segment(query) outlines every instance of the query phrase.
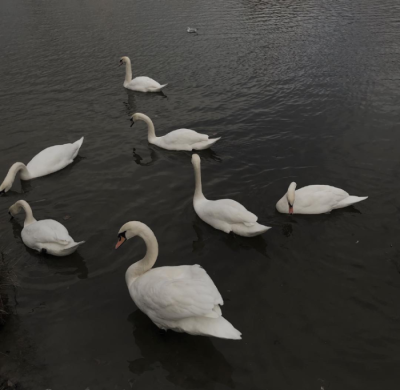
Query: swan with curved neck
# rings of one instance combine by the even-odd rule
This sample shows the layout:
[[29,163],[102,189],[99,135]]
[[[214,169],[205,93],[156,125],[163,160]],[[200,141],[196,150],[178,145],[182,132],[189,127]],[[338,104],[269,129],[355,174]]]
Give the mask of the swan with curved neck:
[[29,180],[50,174],[60,170],[71,164],[77,155],[85,137],[83,137],[74,143],[53,146],[45,149],[36,155],[26,166],[21,162],[14,163],[9,170],[3,182],[0,186],[0,194],[7,192],[10,190],[14,182],[16,176],[20,171],[20,176],[21,180]]
[[188,265],[153,268],[158,256],[158,242],[152,230],[146,225],[137,221],[132,221],[123,225],[119,231],[116,249],[129,239],[138,236],[144,240],[147,249],[145,257],[128,268],[125,276],[128,289],[131,297],[139,309],[143,312],[161,329],[169,329],[179,332],[184,332],[194,335],[210,336],[228,339],[241,339],[241,333],[232,326],[222,315],[221,307],[224,303],[217,288],[204,269],[197,265],[186,266]]
[[218,141],[222,137],[210,139],[208,135],[202,134],[190,129],[180,129],[172,131],[164,136],[158,137],[156,136],[153,122],[147,115],[140,113],[135,113],[131,118],[131,128],[136,121],[143,121],[147,124],[148,134],[148,142],[164,149],[169,150],[182,151],[203,150],[209,148]]
[[216,229],[224,231],[226,233],[232,232],[240,236],[251,237],[265,233],[270,227],[262,225],[257,222],[258,218],[256,215],[250,212],[242,204],[230,199],[222,199],[213,201],[206,199],[202,191],[200,157],[196,154],[192,154],[192,163],[194,168],[195,180],[195,190],[193,200],[193,206],[198,216],[204,221]]
[[310,185],[297,190],[296,191],[297,184],[293,181],[289,186],[287,193],[276,203],[276,208],[280,213],[293,214],[317,214],[328,213],[335,209],[343,208],[362,201],[369,197],[363,197],[351,196],[345,191],[339,188],[326,185]]
[[125,80],[123,84],[124,87],[131,90],[141,92],[160,92],[168,84],[161,85],[156,81],[146,76],[140,76],[132,79],[132,73],[131,62],[128,56],[124,56],[120,58],[120,62],[119,66],[125,65]]
[[26,246],[39,252],[50,254],[56,256],[65,256],[74,252],[85,241],[79,242],[75,242],[69,234],[66,228],[58,222],[54,220],[43,220],[37,221],[33,216],[32,210],[29,204],[24,200],[19,200],[9,208],[9,214],[13,217],[18,214],[21,210],[25,210],[25,215],[24,228],[22,229],[21,236],[22,240]]

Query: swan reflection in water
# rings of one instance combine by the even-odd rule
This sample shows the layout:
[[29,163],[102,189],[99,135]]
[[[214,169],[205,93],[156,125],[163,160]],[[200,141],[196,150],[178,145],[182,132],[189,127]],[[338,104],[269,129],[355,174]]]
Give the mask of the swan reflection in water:
[[[153,145],[148,144],[148,149],[150,156],[150,158],[147,162],[147,158],[143,158],[141,155],[136,152],[136,148],[133,148],[133,157],[136,164],[143,166],[151,166],[157,161],[161,159],[166,159],[172,161],[176,161],[180,163],[185,164],[190,163],[190,159],[192,155],[192,152],[187,152],[179,151],[181,152],[171,151],[165,150]],[[204,161],[213,161],[221,163],[222,159],[217,153],[210,149],[207,149],[200,152],[197,151],[196,153],[200,154]]]
[[[147,102],[148,99],[152,99],[157,98],[161,96],[163,98],[168,98],[166,94],[163,91],[147,94],[140,93],[132,91],[127,89],[127,95],[128,101],[122,103],[124,104],[126,109],[125,111],[129,118],[135,113],[139,111],[138,106],[136,100],[136,95],[140,94],[140,100],[146,102]],[[146,106],[145,103],[144,106]]]
[[[219,239],[234,251],[248,250],[253,249],[265,257],[269,258],[267,251],[267,243],[264,237],[262,236],[251,237],[251,238],[239,236],[231,232],[232,233],[226,234],[224,233],[218,234]],[[206,241],[215,237],[215,229],[204,222],[196,215],[195,219],[192,223],[193,228],[198,240],[194,240],[192,244],[193,252],[201,253],[206,245]]]
[[167,371],[166,380],[179,387],[194,389],[201,389],[214,388],[216,382],[233,389],[232,374],[233,370],[222,353],[217,350],[210,337],[196,336],[171,331],[163,332],[158,329],[145,314],[138,309],[129,316],[128,321],[134,325],[133,334],[136,346],[140,349],[142,357],[128,362],[130,371],[139,376],[148,371],[154,371],[158,366]]

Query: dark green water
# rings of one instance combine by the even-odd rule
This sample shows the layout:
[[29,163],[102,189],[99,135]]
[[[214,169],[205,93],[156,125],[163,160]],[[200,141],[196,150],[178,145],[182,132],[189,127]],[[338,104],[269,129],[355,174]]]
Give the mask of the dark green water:
[[[45,147],[86,138],[77,161],[61,172],[22,184],[17,179],[12,190],[0,199],[0,250],[14,265],[18,282],[16,314],[0,335],[0,374],[18,378],[27,388],[56,390],[139,389],[167,390],[174,389],[369,390],[397,388],[399,381],[400,332],[399,185],[400,99],[400,4],[395,1],[218,1],[2,0],[0,7],[0,180],[15,161],[27,162]],[[156,266],[200,263],[214,280],[224,298],[223,315],[243,333],[243,341],[235,342],[171,333],[160,335],[157,328],[135,307],[125,286],[124,273],[129,265],[144,255],[144,244],[138,239],[114,251],[118,229],[128,220],[139,220],[151,226],[159,241],[160,255]],[[144,123],[129,127],[128,115],[136,111],[150,115],[159,134],[182,127],[223,137],[210,151],[201,152],[204,193],[211,199],[234,198],[259,216],[259,222],[274,227],[263,236],[251,239],[229,236],[204,224],[195,214],[192,205],[194,182],[190,153],[172,153],[148,145]],[[75,240],[87,240],[75,255],[61,259],[40,256],[24,246],[20,238],[23,216],[9,222],[7,208],[19,198],[30,202],[37,219],[52,218],[64,223]],[[275,206],[292,180],[300,187],[310,184],[330,184],[369,199],[353,208],[336,211],[330,215],[290,217],[276,213]],[[123,54],[131,57],[134,75],[147,75],[169,86],[164,90],[168,97],[129,93],[122,87],[125,72],[116,65]],[[186,27],[198,27],[199,35],[186,34]]]

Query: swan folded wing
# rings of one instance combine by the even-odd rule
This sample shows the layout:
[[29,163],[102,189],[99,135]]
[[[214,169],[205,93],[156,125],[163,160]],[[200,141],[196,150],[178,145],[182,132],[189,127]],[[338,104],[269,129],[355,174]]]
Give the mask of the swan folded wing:
[[170,275],[164,276],[157,281],[153,280],[146,291],[141,290],[143,294],[141,298],[148,310],[156,312],[158,317],[169,320],[177,320],[190,317],[212,317],[216,318],[220,316],[217,310],[213,310],[216,305],[223,305],[223,300],[217,288],[204,269],[197,265],[184,267],[187,269],[182,273],[178,274],[174,277]]
[[191,145],[199,142],[208,141],[208,135],[200,134],[195,131],[188,129],[179,129],[171,132],[162,137],[164,142],[167,144],[187,144]]
[[239,203],[233,200],[229,199],[220,199],[222,200],[210,201],[205,208],[204,206],[203,213],[213,218],[215,218],[226,222],[231,224],[235,224],[242,223],[248,226],[250,226],[257,222],[258,217],[254,214],[250,212],[243,206]]
[[296,191],[296,196],[295,205],[299,205],[303,208],[313,207],[317,206],[330,208],[335,206],[342,200],[348,197],[350,195],[343,190],[335,187],[324,185],[311,185],[303,188]]
[[160,86],[160,84],[158,82],[151,78],[146,76],[139,76],[135,78],[129,83],[131,85],[130,86],[134,87],[155,88],[159,88]]
[[27,167],[32,176],[38,177],[46,175],[57,171],[63,168],[71,163],[79,148],[77,145],[71,144],[65,144],[63,145],[56,145],[45,149],[36,155],[27,165]]
[[67,246],[73,242],[73,239],[69,235],[67,229],[61,224],[56,221],[52,220],[42,220],[37,222],[26,227],[26,232],[30,237],[30,239],[38,243],[56,243],[63,246]]

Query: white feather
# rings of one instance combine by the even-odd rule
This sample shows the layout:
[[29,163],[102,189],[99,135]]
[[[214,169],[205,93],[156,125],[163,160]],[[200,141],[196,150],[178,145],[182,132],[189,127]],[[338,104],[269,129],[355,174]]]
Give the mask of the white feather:
[[203,150],[208,148],[220,139],[220,138],[209,139],[209,135],[202,134],[190,129],[181,129],[175,130],[163,136],[157,137],[155,134],[154,124],[148,116],[140,113],[137,113],[132,116],[132,120],[135,121],[142,120],[147,124],[148,130],[148,142],[164,149],[170,150],[181,151]]
[[[293,214],[318,214],[327,213],[335,209],[346,207],[359,202],[368,198],[369,197],[361,197],[351,196],[344,190],[334,187],[326,185],[309,185],[295,191],[293,190],[294,195],[293,208]],[[288,198],[288,194],[286,194],[276,203],[276,209],[281,213],[289,214]]]
[[123,84],[124,87],[131,90],[141,92],[160,92],[167,84],[162,85],[153,79],[146,76],[140,76],[132,79],[132,75],[131,62],[129,58],[125,56],[120,59],[121,66],[125,62],[126,71],[125,80]]
[[195,154],[192,157],[192,163],[194,168],[196,184],[193,200],[193,206],[198,216],[205,222],[217,229],[228,233],[232,232],[239,235],[247,237],[251,237],[262,234],[271,228],[257,223],[258,217],[249,211],[241,204],[231,199],[223,199],[214,201],[206,199],[202,191],[200,163],[200,157]]
[[25,218],[24,227],[21,233],[21,237],[24,244],[30,248],[40,252],[44,250],[49,254],[56,256],[65,256],[74,252],[84,241],[80,242],[75,242],[63,225],[54,220],[43,220],[37,221],[33,216],[32,209],[26,201],[20,200],[10,207],[9,211],[11,215],[15,215],[23,208],[26,214]]
[[126,273],[126,281],[131,297],[140,310],[144,312],[159,328],[172,330],[197,335],[211,336],[232,339],[241,339],[241,333],[222,317],[221,307],[223,303],[222,297],[214,283],[203,268],[198,265],[185,265],[181,266],[152,268],[158,257],[158,245],[157,240],[150,228],[141,222],[127,222],[119,231],[128,239],[137,235],[143,238],[147,247],[146,257],[129,267]]
[[2,191],[6,192],[11,188],[17,174],[20,172],[20,176],[22,180],[28,180],[51,174],[60,170],[71,164],[77,155],[85,137],[83,137],[74,143],[53,146],[45,149],[36,155],[26,166],[20,162],[13,164],[9,170],[6,177],[0,187],[0,192]]

